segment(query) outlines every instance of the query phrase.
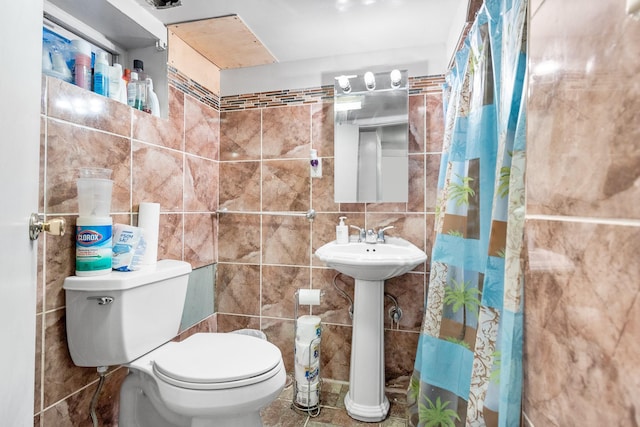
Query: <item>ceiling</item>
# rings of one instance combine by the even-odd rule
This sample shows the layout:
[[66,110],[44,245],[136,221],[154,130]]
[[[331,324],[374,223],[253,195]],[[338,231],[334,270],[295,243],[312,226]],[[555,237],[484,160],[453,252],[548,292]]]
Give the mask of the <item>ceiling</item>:
[[[125,11],[128,2],[150,17],[166,25],[229,15],[238,15],[248,28],[275,58],[275,64],[223,70],[221,74],[222,95],[270,90],[277,88],[300,88],[331,84],[335,73],[359,71],[365,68],[375,72],[398,68],[409,70],[409,76],[419,76],[440,74],[445,72],[467,18],[469,0],[181,0],[182,5],[174,8],[156,9],[145,0],[47,0],[83,20],[93,21],[98,31],[108,31],[101,28],[113,25],[111,18],[105,18],[107,10],[104,3]],[[111,36],[115,42],[131,45],[136,42],[137,33],[121,28]]]

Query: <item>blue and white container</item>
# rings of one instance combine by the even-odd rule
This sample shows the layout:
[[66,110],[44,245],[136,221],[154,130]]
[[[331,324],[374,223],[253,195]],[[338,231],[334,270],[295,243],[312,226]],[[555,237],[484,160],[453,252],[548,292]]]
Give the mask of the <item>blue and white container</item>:
[[78,276],[93,276],[111,273],[112,267],[112,235],[113,225],[111,217],[87,216],[89,217],[78,217],[76,223],[76,263],[75,274]]

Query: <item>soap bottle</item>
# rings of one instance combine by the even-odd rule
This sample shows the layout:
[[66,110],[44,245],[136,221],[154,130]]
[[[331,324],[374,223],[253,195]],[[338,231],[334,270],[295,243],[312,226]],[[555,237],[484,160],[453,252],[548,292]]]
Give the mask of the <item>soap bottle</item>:
[[99,51],[96,57],[94,68],[94,92],[104,96],[109,97],[109,85],[110,71],[108,62],[107,57],[107,53],[103,51]]
[[148,103],[151,114],[157,117],[161,116],[160,115],[160,111],[159,102],[157,95],[153,89],[153,83],[151,78],[147,77],[146,79]]
[[336,242],[339,244],[348,244],[349,240],[348,232],[348,228],[346,224],[343,222],[348,218],[343,216],[339,217],[340,221],[338,225],[336,227]]

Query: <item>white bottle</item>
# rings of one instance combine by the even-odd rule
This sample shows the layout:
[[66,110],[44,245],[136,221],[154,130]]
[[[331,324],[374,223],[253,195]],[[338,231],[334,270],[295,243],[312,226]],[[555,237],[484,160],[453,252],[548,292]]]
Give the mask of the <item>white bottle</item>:
[[130,81],[127,86],[127,103],[130,107],[140,109],[136,105],[136,98],[138,87],[138,76],[137,72],[130,72]]
[[339,244],[348,244],[349,240],[348,232],[348,228],[344,221],[348,217],[341,216],[343,217],[339,217],[340,221],[340,222],[336,227],[336,242]]
[[121,64],[115,63],[113,66],[109,67],[109,98],[122,102],[127,104],[125,90],[126,92],[126,81],[122,77],[122,68]]
[[151,78],[147,77],[146,80],[147,88],[148,104],[152,115],[159,117],[160,115],[160,110],[159,101],[157,95],[153,89],[153,83]]
[[107,59],[107,53],[103,51],[99,51],[96,56],[96,60],[94,66],[94,92],[104,96],[109,96],[109,80],[110,74],[109,65]]

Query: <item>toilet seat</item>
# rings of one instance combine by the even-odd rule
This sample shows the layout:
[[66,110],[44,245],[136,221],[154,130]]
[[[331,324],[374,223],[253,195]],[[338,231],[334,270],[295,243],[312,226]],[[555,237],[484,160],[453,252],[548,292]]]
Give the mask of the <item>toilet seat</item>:
[[241,334],[215,333],[197,333],[181,342],[171,342],[162,347],[162,351],[158,351],[153,361],[153,372],[160,380],[178,387],[197,390],[213,390],[247,386],[265,381],[278,373],[282,364],[281,351],[274,345],[265,340]]

